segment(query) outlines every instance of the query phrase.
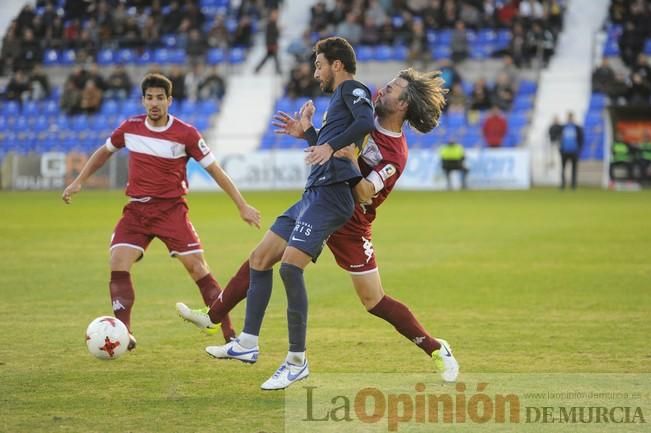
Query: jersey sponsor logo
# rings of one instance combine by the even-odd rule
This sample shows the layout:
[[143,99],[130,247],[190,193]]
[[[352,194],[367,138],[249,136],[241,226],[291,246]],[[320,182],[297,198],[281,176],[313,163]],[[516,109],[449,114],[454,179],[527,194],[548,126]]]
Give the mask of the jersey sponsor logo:
[[203,155],[206,155],[210,153],[210,150],[205,141],[202,137],[198,142],[198,146]]
[[349,267],[354,269],[356,268],[360,268],[366,265],[364,264],[351,264],[353,265],[349,265]]
[[379,173],[379,174],[383,181],[385,181],[392,176],[396,174],[397,171],[395,167],[391,164],[387,164]]
[[372,104],[371,103],[367,95],[366,91],[361,88],[357,88],[353,90],[352,95],[357,98],[353,101],[353,104],[357,104],[359,102],[363,100],[370,104]]
[[114,300],[112,303],[112,305],[113,311],[126,310],[126,309],[123,305],[119,300]]

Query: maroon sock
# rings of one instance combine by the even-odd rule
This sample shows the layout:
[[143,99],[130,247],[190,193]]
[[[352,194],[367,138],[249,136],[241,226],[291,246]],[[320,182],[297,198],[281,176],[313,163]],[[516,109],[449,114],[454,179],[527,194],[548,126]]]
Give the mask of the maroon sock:
[[426,332],[409,309],[402,303],[386,295],[385,295],[376,306],[369,310],[370,313],[385,320],[393,325],[398,332],[407,338],[418,346],[429,355],[431,356],[432,352],[440,348],[440,344]]
[[[199,288],[205,305],[210,306],[218,299],[223,292],[217,282],[210,273],[195,282]],[[214,321],[212,323],[220,323],[222,333],[226,342],[229,342],[231,338],[235,338],[236,336],[229,316],[225,315],[220,322]]]
[[233,308],[241,301],[246,298],[249,285],[249,277],[250,271],[248,259],[241,266],[236,274],[231,279],[228,283],[225,289],[212,305],[208,313],[213,323],[222,323],[224,319]]
[[112,306],[115,317],[124,323],[131,333],[130,319],[131,310],[135,300],[135,294],[129,272],[125,271],[112,271],[109,286]]

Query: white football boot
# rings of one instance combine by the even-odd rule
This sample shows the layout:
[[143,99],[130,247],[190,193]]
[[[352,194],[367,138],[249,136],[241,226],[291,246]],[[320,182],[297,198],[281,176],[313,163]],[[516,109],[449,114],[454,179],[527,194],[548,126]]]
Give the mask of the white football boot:
[[271,377],[261,385],[261,389],[266,390],[280,390],[286,388],[292,384],[308,377],[309,371],[307,359],[305,359],[303,365],[295,365],[285,361],[281,365]]
[[259,355],[259,347],[257,346],[250,348],[246,348],[240,345],[238,339],[233,339],[227,344],[220,346],[207,346],[205,349],[207,353],[213,357],[220,359],[234,359],[251,364],[256,362]]
[[452,352],[452,350],[449,344],[446,340],[438,338],[434,338],[440,343],[441,347],[440,349],[436,350],[431,354],[436,368],[445,382],[455,382],[459,373],[459,365]]

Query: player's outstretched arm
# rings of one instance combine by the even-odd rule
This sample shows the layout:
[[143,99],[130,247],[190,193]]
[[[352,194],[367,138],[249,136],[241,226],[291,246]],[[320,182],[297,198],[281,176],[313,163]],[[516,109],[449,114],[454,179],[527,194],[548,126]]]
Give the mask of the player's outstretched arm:
[[66,187],[62,195],[62,199],[67,204],[71,204],[72,196],[80,191],[84,182],[108,161],[108,160],[113,154],[103,145],[95,151],[83,166],[79,174],[71,184]]
[[293,116],[281,111],[277,112],[273,117],[272,125],[276,127],[274,132],[278,134],[284,134],[292,136],[296,138],[306,138],[306,131],[313,127],[312,120],[315,110],[314,103],[309,99],[301,108],[300,111]]
[[224,172],[217,162],[214,162],[207,167],[206,170],[216,182],[222,190],[226,192],[238,208],[241,218],[250,225],[260,228],[260,212],[255,208],[248,204],[239,191],[228,174]]

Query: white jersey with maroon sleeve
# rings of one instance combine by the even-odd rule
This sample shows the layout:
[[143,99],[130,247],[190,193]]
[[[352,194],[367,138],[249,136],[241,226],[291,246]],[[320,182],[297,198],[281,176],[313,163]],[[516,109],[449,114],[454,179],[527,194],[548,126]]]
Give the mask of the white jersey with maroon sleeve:
[[381,127],[376,119],[375,128],[371,133],[366,144],[363,148],[358,160],[362,175],[374,185],[376,193],[369,202],[356,206],[355,212],[348,224],[368,225],[375,219],[376,209],[389,195],[403,171],[408,158],[408,149],[406,139],[403,133],[399,133],[387,130]]
[[131,197],[175,198],[180,197],[187,193],[187,184],[186,165],[190,157],[196,160],[205,168],[214,162],[215,158],[199,133],[194,127],[170,115],[167,124],[161,127],[150,126],[146,121],[146,114],[127,119],[116,129],[106,141],[105,146],[109,151],[114,152],[124,147],[129,150],[128,175],[128,182],[126,188],[126,194]]

